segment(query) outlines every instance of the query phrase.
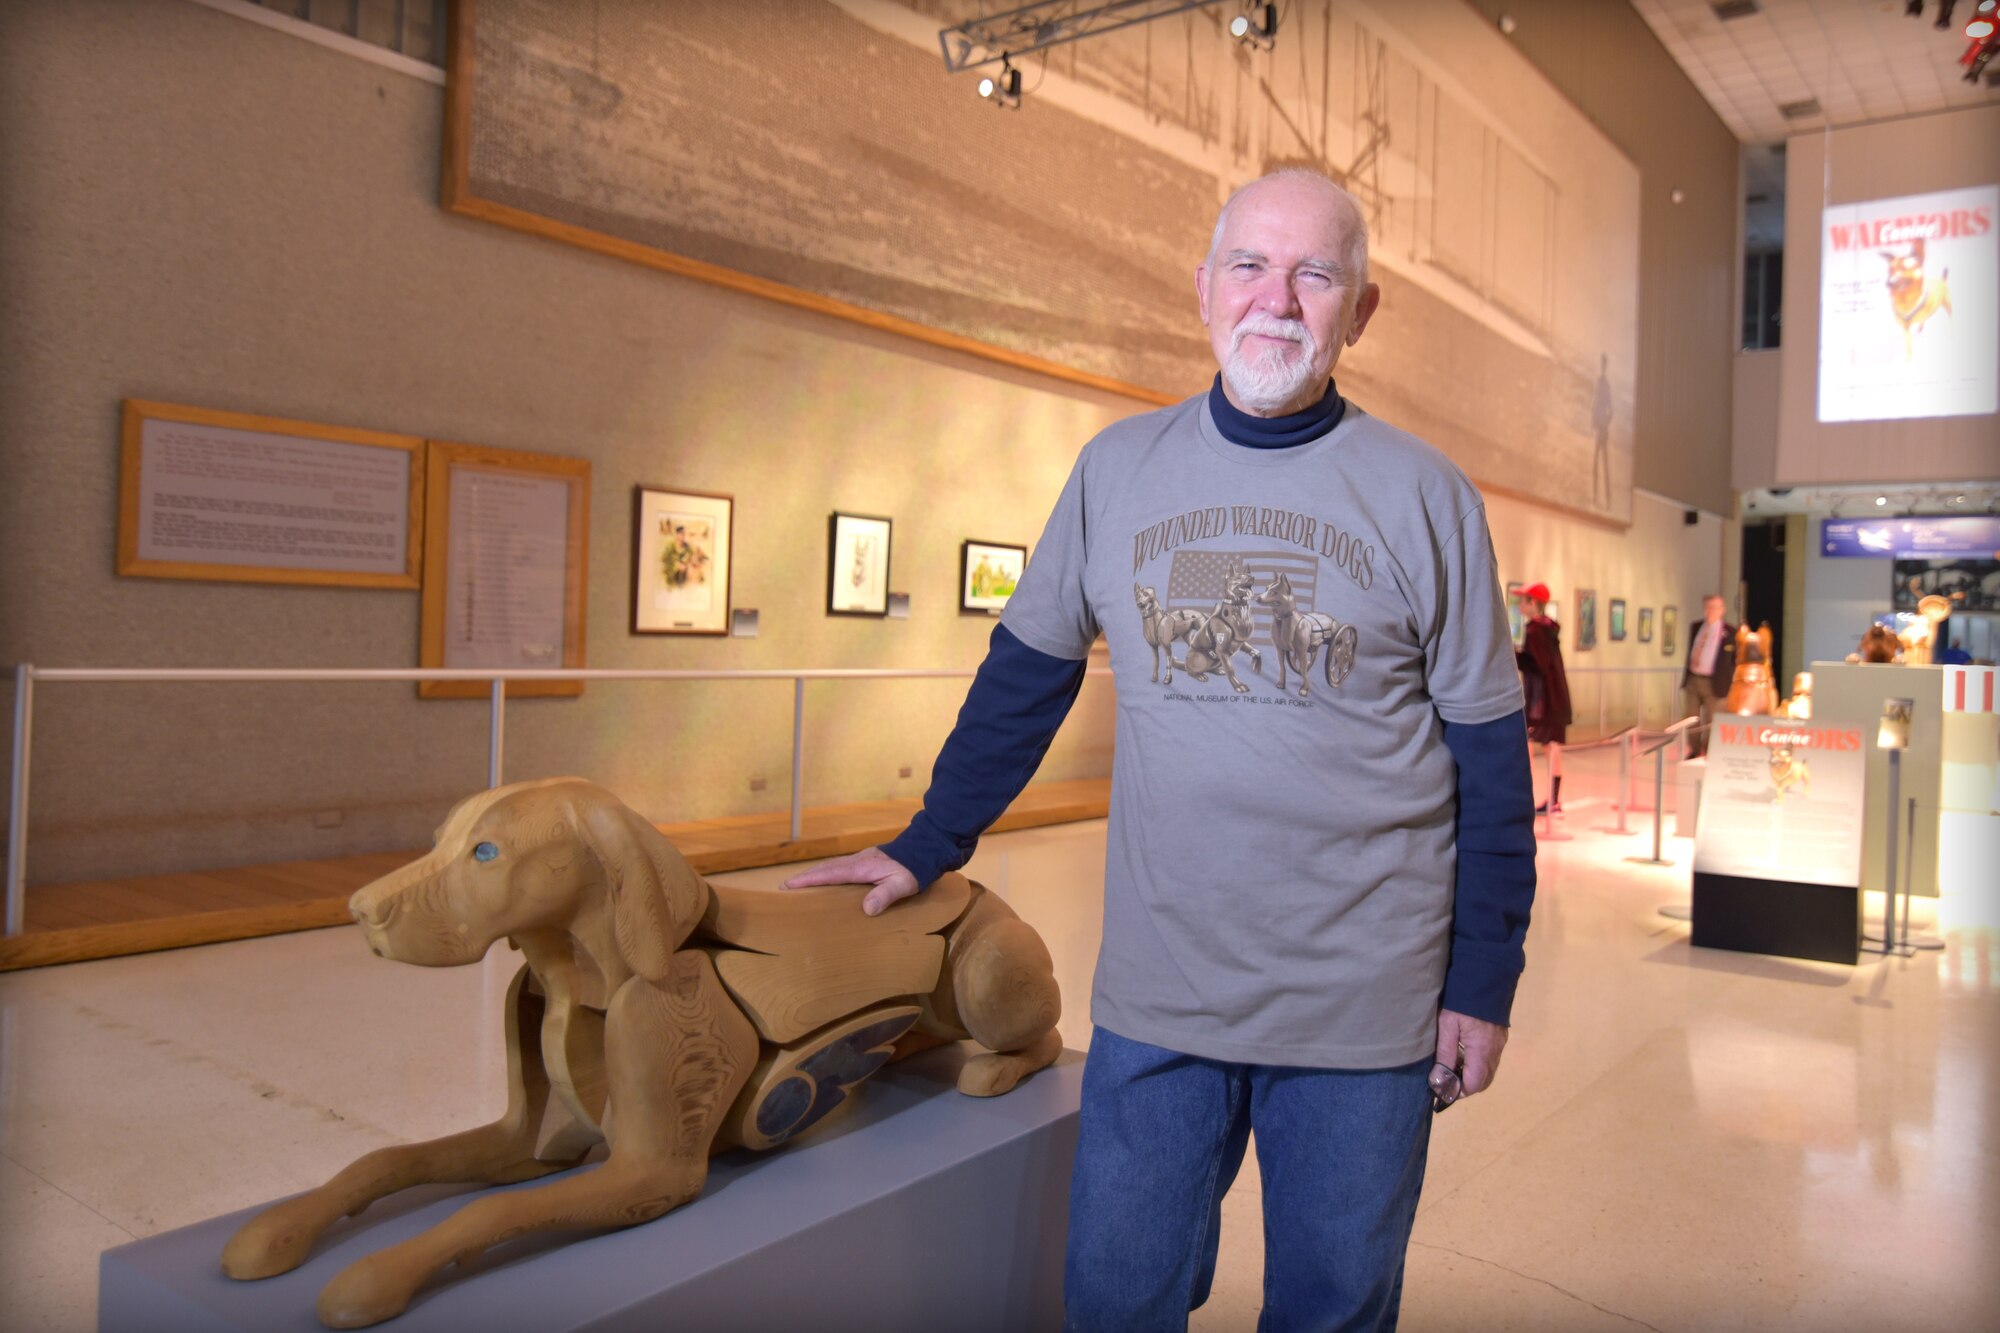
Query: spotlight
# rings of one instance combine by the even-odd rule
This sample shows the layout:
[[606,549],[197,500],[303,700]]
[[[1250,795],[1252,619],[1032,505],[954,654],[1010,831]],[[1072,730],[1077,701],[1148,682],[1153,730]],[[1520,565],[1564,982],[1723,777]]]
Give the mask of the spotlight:
[[1933,26],[1939,30],[1946,30],[1950,25],[1951,16],[1955,6],[1956,0],[1939,0],[1937,8],[1937,15]]
[[1906,7],[1906,16],[1913,17],[1920,17],[1922,13],[1922,0],[1907,0]]
[[1003,54],[1002,70],[998,76],[983,77],[978,84],[979,95],[1004,109],[1018,109],[1021,101],[1021,72],[1012,67],[1009,58]]
[[1229,33],[1240,42],[1266,51],[1273,46],[1277,28],[1277,16],[1275,3],[1262,3],[1251,6],[1249,10],[1236,16],[1229,24]]
[[1965,34],[1969,39],[1980,40],[1991,36],[1996,31],[1996,24],[1992,18],[1984,17],[1978,17],[1968,22],[1965,29]]

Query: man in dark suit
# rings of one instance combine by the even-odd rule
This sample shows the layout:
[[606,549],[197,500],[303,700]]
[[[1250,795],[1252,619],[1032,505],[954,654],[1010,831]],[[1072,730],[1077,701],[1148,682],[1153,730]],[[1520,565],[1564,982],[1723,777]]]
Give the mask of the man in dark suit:
[[1705,756],[1709,728],[1717,703],[1727,698],[1736,664],[1736,626],[1725,622],[1725,601],[1719,594],[1709,594],[1703,601],[1703,620],[1691,636],[1683,679],[1683,687],[1689,713],[1698,714],[1702,729],[1695,733],[1689,744],[1689,757]]

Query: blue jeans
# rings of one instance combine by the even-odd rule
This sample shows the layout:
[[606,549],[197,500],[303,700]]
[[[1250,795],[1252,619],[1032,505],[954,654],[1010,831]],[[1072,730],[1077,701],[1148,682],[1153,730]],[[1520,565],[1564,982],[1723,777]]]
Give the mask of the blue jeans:
[[1073,1333],[1125,1333],[1186,1328],[1187,1313],[1207,1300],[1216,1264],[1222,1200],[1241,1163],[1253,1127],[1262,1177],[1266,1259],[1261,1332],[1395,1329],[1404,1261],[1424,1171],[1431,1113],[1428,1059],[1394,1069],[1349,1071],[1224,1063],[1185,1055],[1118,1036],[1099,1026],[1093,1037],[1084,1074],[1079,1141],[1072,1179],[1065,1281],[1065,1327]]

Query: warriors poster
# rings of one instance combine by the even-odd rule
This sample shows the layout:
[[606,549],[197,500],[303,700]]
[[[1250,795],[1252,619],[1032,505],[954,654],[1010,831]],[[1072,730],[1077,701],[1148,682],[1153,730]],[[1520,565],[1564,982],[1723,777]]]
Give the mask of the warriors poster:
[[1794,721],[1762,716],[1717,714],[1708,753],[1697,824],[1694,870],[1703,873],[1847,887],[1859,885],[1866,755],[1862,728],[1844,724]]
[[1992,414],[2000,408],[2000,230],[2000,185],[1828,207],[1823,216],[1818,420],[1833,422]]

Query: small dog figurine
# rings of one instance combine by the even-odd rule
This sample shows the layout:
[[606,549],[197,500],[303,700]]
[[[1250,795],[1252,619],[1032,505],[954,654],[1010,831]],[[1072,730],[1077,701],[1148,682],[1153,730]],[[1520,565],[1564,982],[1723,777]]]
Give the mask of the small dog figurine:
[[504,1003],[510,1085],[508,1109],[495,1123],[434,1141],[367,1153],[320,1188],[269,1209],[244,1225],[226,1245],[221,1266],[230,1278],[255,1279],[296,1269],[328,1225],[420,1182],[519,1182],[575,1166],[600,1143],[610,1151],[597,1167],[536,1189],[478,1197],[436,1227],[348,1266],[322,1290],[317,1314],[331,1328],[363,1327],[397,1315],[435,1272],[526,1232],[634,1226],[689,1202],[702,1192],[710,1154],[732,1147],[774,1148],[811,1128],[889,1059],[969,1036],[989,1049],[964,1064],[958,1090],[978,1097],[1002,1094],[1058,1056],[1060,997],[1044,942],[998,898],[956,873],[871,919],[850,889],[758,890],[709,885],[649,823],[601,788],[572,777],[496,788],[460,803],[438,831],[435,851],[354,893],[349,906],[377,956],[432,967],[476,963],[503,937],[526,957]]
[[1902,329],[1907,360],[1913,356],[1914,337],[1937,311],[1952,313],[1948,284],[1949,268],[1943,270],[1935,283],[1928,283],[1924,275],[1925,240],[1917,237],[1911,244],[1911,254],[1899,255],[1886,251],[1878,252],[1888,265],[1887,282],[1892,310]]
[[1801,794],[1809,792],[1809,771],[1805,761],[1795,756],[1793,749],[1788,746],[1772,749],[1769,760],[1769,768],[1775,791],[1775,799],[1781,803],[1786,795],[1795,790]]

